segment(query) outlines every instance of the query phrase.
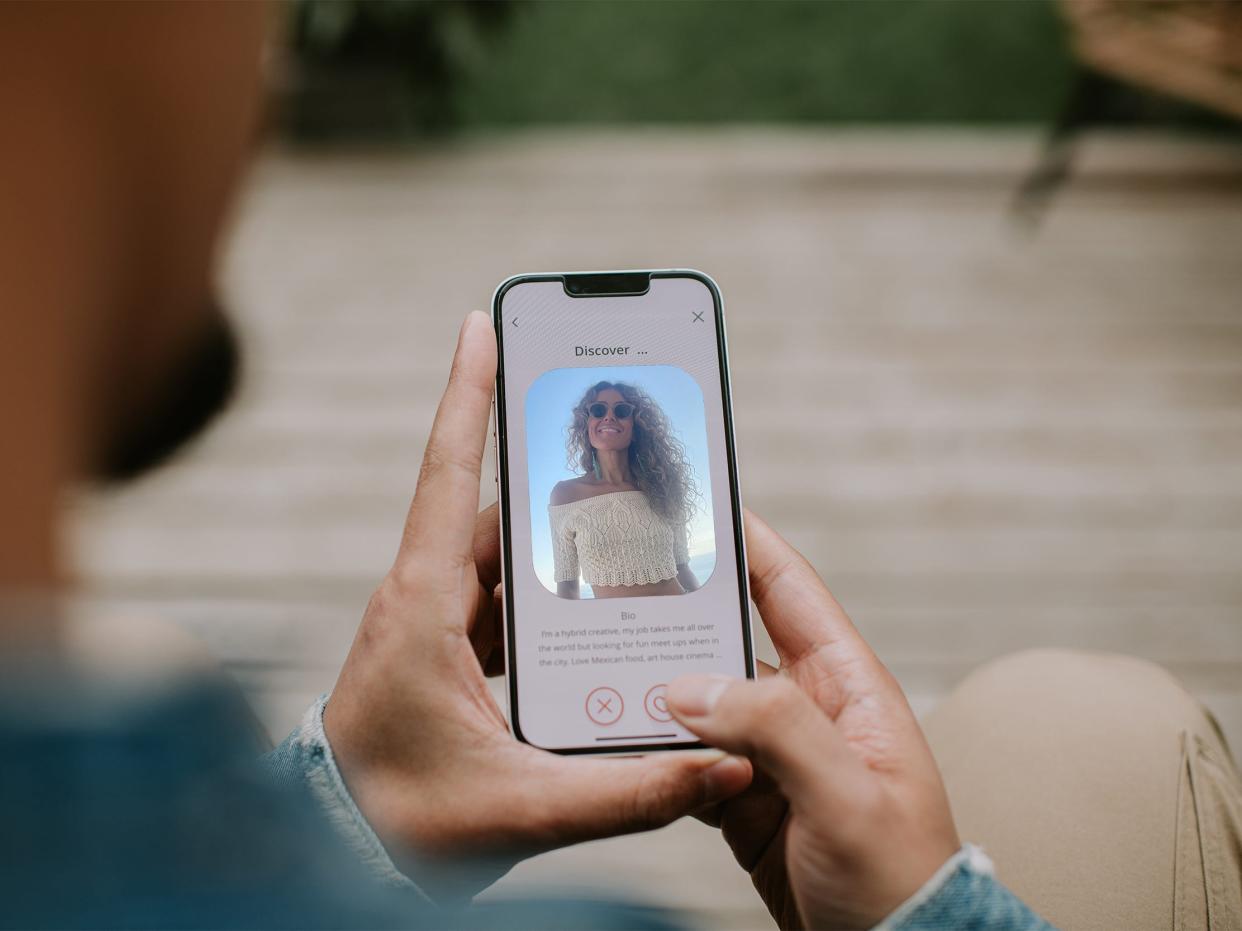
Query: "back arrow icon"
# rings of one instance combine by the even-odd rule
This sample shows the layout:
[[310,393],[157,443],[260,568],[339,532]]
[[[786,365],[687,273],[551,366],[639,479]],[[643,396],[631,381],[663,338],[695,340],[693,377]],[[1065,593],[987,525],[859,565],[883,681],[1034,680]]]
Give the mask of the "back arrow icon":
[[519,326],[518,325],[518,318],[514,317],[512,322],[515,327]]

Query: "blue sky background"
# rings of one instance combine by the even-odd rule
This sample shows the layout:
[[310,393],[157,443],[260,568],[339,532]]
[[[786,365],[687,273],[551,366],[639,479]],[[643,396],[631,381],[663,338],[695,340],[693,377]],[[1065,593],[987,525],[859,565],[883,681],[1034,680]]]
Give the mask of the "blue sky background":
[[[555,593],[554,568],[547,508],[551,490],[559,482],[579,475],[566,464],[566,428],[571,424],[573,407],[591,385],[603,380],[626,382],[642,387],[664,410],[674,431],[686,447],[701,496],[698,513],[689,528],[691,565],[700,583],[705,583],[715,566],[715,549],[704,403],[701,389],[690,375],[675,366],[657,365],[653,366],[618,366],[554,369],[543,374],[531,386],[526,395],[526,424],[532,535],[532,555],[536,574],[547,589]],[[582,596],[589,595],[589,586],[583,585]]]

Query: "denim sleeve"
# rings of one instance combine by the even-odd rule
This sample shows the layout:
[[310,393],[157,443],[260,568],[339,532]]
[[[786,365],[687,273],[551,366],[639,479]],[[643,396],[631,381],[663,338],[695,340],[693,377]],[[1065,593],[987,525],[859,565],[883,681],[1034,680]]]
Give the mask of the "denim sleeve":
[[386,885],[414,892],[430,902],[427,893],[397,868],[389,854],[353,800],[340,774],[323,726],[323,714],[328,698],[326,693],[308,708],[301,722],[281,744],[262,758],[262,766],[280,784],[305,789],[351,851],[370,872]]
[[980,848],[968,844],[946,862],[918,892],[876,927],[873,931],[1055,931],[1052,925],[1042,919],[995,878],[992,863]]
[[[946,862],[918,892],[876,927],[873,931],[1056,931],[995,879],[991,862],[981,849],[968,844]],[[384,846],[354,802],[340,774],[323,727],[322,715],[329,696],[323,695],[307,710],[299,726],[277,747],[262,758],[263,766],[278,783],[306,790],[358,860],[386,885],[412,891],[430,903],[427,893],[397,868]]]

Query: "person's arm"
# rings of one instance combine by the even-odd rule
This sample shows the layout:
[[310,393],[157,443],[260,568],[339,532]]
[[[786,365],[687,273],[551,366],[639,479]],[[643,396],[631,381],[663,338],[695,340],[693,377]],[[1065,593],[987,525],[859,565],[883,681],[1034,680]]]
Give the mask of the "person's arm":
[[753,597],[782,663],[757,682],[697,674],[672,681],[666,697],[676,719],[711,745],[749,758],[766,777],[712,814],[780,926],[788,928],[884,928],[890,931],[928,931],[955,928],[1015,931],[1049,927],[993,879],[983,859],[960,844],[937,766],[902,691],[804,558],[749,511],[744,518]]
[[424,898],[430,898],[408,874],[417,871],[408,863],[404,872],[397,867],[367,820],[354,802],[342,778],[323,727],[323,712],[329,695],[323,695],[308,708],[298,726],[276,747],[261,758],[260,765],[278,785],[307,791],[325,818],[336,830],[352,853],[384,884],[413,891]]
[[580,570],[575,536],[568,522],[568,516],[563,509],[557,509],[556,505],[568,503],[568,498],[564,491],[565,483],[559,483],[553,490],[550,500],[549,516],[554,565],[554,578],[556,582],[558,596],[567,599],[580,599]]
[[675,533],[674,547],[677,578],[685,593],[697,590],[700,586],[699,581],[689,566],[689,558],[688,535],[687,527],[683,524]]
[[979,848],[967,844],[943,865],[923,887],[876,926],[872,931],[1055,931],[1052,925],[1041,918],[996,879],[991,862]]

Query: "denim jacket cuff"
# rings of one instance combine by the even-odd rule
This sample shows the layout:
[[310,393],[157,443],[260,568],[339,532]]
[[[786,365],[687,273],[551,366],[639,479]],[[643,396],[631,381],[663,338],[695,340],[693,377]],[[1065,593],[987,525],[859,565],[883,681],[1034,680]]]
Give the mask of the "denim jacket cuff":
[[354,801],[342,778],[323,725],[323,713],[330,695],[326,693],[307,709],[299,726],[269,755],[271,768],[289,777],[300,776],[318,807],[351,851],[378,880],[386,885],[414,892],[428,902],[432,901],[426,892],[397,868],[385,847]]
[[877,926],[873,931],[984,931],[1051,931],[1052,927],[995,879],[993,861],[978,847],[967,843],[943,864],[919,890]]

